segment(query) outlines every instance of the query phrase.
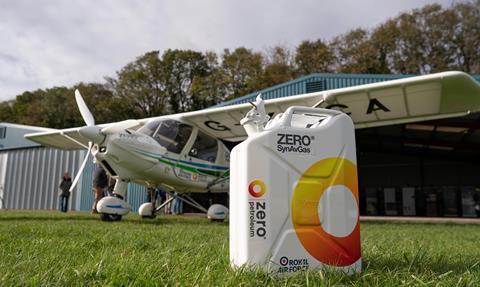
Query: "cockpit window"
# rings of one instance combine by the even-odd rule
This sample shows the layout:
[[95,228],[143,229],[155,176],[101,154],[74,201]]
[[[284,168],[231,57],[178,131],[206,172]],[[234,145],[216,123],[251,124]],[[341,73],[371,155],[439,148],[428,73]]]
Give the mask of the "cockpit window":
[[145,134],[145,135],[152,136],[157,129],[161,121],[150,121],[139,129],[138,128],[138,132]]
[[153,138],[170,152],[179,153],[181,152],[188,140],[192,132],[192,127],[186,124],[173,120],[161,120],[148,123],[137,131],[148,135]]
[[196,139],[189,153],[190,156],[207,161],[211,162],[215,162],[216,160],[218,148],[218,144],[216,139],[211,137],[200,131],[199,131]]

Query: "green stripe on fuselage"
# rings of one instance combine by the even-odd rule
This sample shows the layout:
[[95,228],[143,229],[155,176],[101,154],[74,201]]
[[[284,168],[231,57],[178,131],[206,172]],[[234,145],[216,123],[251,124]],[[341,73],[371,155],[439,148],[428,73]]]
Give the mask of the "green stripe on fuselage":
[[195,172],[201,174],[212,176],[220,177],[228,177],[229,175],[229,170],[225,171],[218,171],[205,169],[197,168],[181,164],[181,163],[174,161],[169,160],[159,156],[145,152],[136,150],[138,151],[135,151],[145,156],[156,159],[160,162],[171,166],[175,168],[179,168],[190,172]]

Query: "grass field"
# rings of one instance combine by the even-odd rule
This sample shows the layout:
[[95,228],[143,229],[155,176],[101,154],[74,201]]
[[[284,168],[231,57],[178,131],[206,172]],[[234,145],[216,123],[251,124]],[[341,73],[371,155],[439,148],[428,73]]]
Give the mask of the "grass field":
[[186,286],[241,286],[342,286],[480,286],[480,226],[466,225],[405,224],[391,223],[363,223],[361,227],[364,271],[353,276],[323,271],[304,273],[285,278],[278,278],[259,271],[233,270],[229,267],[228,250],[228,225],[224,223],[212,223],[203,218],[178,216],[159,217],[154,220],[142,221],[136,215],[129,216],[120,222],[101,223],[96,216],[82,213],[35,212],[1,211],[0,216],[0,286],[21,285],[50,285],[69,286],[74,285],[157,286],[169,285]]

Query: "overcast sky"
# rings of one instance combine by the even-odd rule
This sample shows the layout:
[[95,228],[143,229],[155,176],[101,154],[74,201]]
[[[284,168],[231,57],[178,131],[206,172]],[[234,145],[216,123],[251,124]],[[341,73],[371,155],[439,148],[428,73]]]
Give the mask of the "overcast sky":
[[116,71],[143,53],[153,50],[177,49],[212,50],[220,52],[225,48],[245,47],[263,51],[275,45],[281,45],[293,48],[305,39],[328,39],[358,27],[371,28],[400,13],[431,3],[438,3],[448,7],[453,0],[406,0],[398,1],[376,0],[232,0],[158,0],[154,1],[102,0],[63,1],[45,0],[0,0],[0,101],[10,99],[24,91],[65,85],[69,86],[81,81],[88,82],[102,82],[104,76],[114,76]]

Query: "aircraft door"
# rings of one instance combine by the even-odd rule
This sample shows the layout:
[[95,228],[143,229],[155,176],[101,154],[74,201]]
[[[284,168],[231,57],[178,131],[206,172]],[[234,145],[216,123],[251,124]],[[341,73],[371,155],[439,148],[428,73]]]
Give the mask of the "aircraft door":
[[167,150],[165,157],[165,161],[169,162],[169,167],[166,169],[168,173],[172,170],[174,175],[181,180],[191,180],[194,169],[189,163],[188,165],[187,157],[188,151],[194,136],[195,136],[194,128],[190,125],[171,119],[164,120],[160,120],[149,122],[138,131],[151,137]]
[[214,138],[206,134],[199,130],[196,138],[188,154],[191,157],[212,164],[216,162],[218,154],[218,141]]
[[4,153],[2,154],[0,154],[0,209],[4,209],[4,194],[5,184],[6,170],[7,166],[8,154]]
[[[186,162],[186,155],[191,144],[192,139],[195,135],[193,127],[189,125],[175,121],[175,126],[164,130],[164,134],[170,133],[170,138],[172,139],[172,143],[166,146],[167,150],[170,154],[169,157],[178,158],[173,168],[174,170],[174,174],[179,178],[183,180],[192,180],[192,173],[191,168]],[[160,128],[158,132],[161,132]]]
[[199,130],[191,147],[188,152],[188,159],[197,166],[194,180],[201,183],[205,183],[209,182],[208,176],[216,177],[220,176],[222,171],[213,168],[217,161],[219,152],[219,141],[215,138],[212,137]]

